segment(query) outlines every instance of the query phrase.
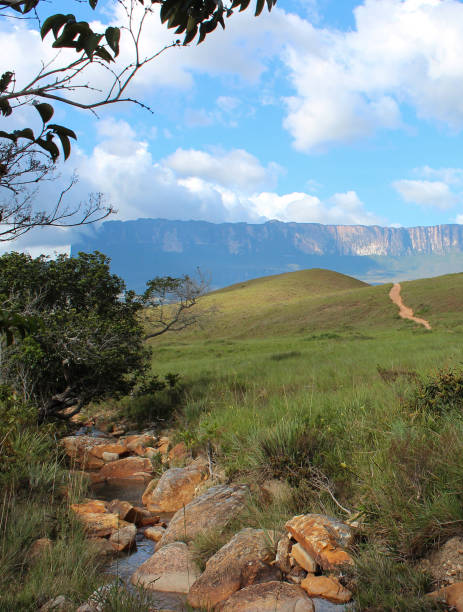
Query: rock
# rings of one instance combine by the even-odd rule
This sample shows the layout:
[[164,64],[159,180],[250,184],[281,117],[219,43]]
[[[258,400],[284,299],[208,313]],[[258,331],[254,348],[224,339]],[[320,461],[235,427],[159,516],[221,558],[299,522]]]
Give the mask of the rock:
[[338,568],[344,564],[353,564],[352,557],[343,549],[352,542],[352,532],[349,526],[341,522],[323,515],[315,514],[308,514],[294,517],[286,523],[286,528],[292,536],[313,559],[318,564],[325,570],[333,570]]
[[208,609],[212,608],[217,604],[227,599],[236,591],[257,581],[263,581],[258,579],[259,572],[266,573],[270,568],[268,564],[275,556],[271,548],[271,543],[264,531],[248,528],[240,531],[224,546],[207,561],[205,570],[192,586],[188,596],[188,603],[195,608],[202,607]]
[[327,576],[315,576],[309,573],[306,578],[301,583],[301,587],[312,597],[320,597],[336,604],[347,603],[352,597],[352,593],[342,585],[335,577]]
[[121,519],[132,523],[134,522],[135,512],[133,505],[126,501],[115,499],[108,503],[108,511],[112,513],[118,514]]
[[160,452],[159,450],[152,447],[146,447],[145,450],[145,454],[144,456],[150,459],[153,459],[153,457],[160,454]]
[[78,504],[71,504],[71,509],[77,514],[83,514],[94,513],[94,514],[107,512],[107,505],[105,501],[88,499],[83,502]]
[[437,550],[432,553],[429,557],[420,563],[420,567],[430,573],[438,585],[444,585],[453,583],[463,581],[463,538],[459,537],[453,537]]
[[300,587],[283,582],[273,581],[265,583],[252,585],[240,590],[235,593],[227,600],[216,607],[214,612],[314,612],[315,608],[311,600],[307,595]]
[[104,466],[104,461],[100,458],[94,455],[96,447],[108,445],[108,441],[103,438],[97,438],[90,436],[82,435],[84,436],[69,436],[62,439],[61,443],[67,455],[78,465],[84,469],[94,469]]
[[304,578],[307,576],[307,572],[297,564],[294,564],[290,571],[286,576],[287,580],[294,584],[300,585]]
[[107,513],[105,514],[99,513],[78,514],[78,518],[83,522],[85,529],[90,536],[102,537],[109,536],[117,530],[130,524],[120,519],[118,515],[113,513]]
[[115,461],[119,459],[119,454],[115,453],[107,452],[103,452],[102,454],[102,458],[105,463],[112,462],[110,461]]
[[429,593],[429,596],[448,605],[457,612],[463,612],[463,582],[458,582],[451,585],[445,587],[436,591]]
[[152,540],[156,542],[160,541],[165,532],[165,528],[159,526],[157,527],[148,527],[144,532],[145,537]]
[[143,508],[136,507],[135,509],[137,512],[136,524],[141,527],[148,526],[157,525],[160,521],[160,515],[153,515],[147,510]]
[[151,590],[168,592],[187,593],[193,583],[199,576],[200,572],[193,560],[186,544],[182,542],[174,542],[165,546],[160,550],[154,553],[152,557],[139,566],[131,578],[132,584]]
[[183,508],[177,511],[171,520],[163,537],[157,545],[158,549],[167,544],[182,539],[190,540],[199,533],[218,528],[223,527],[243,509],[249,491],[246,485],[220,485],[209,488],[204,494],[196,498]]
[[50,553],[52,549],[52,541],[48,537],[44,537],[38,539],[33,542],[29,549],[26,556],[28,563],[32,563],[41,556],[47,553]]
[[301,545],[298,543],[293,545],[291,551],[291,556],[298,565],[305,570],[310,573],[315,573],[317,569],[317,565],[314,560]]
[[96,537],[94,538],[90,538],[87,540],[89,548],[97,555],[100,557],[112,556],[117,552],[113,546],[108,539],[101,537]]
[[100,444],[91,448],[90,453],[96,457],[104,460],[104,454],[106,453],[114,455],[115,454],[120,455],[128,452],[128,449],[124,443],[117,441],[110,443],[106,442],[105,444]]
[[285,535],[279,541],[277,545],[276,560],[275,558],[276,563],[282,572],[286,574],[291,571],[290,558],[289,559],[292,546],[291,539]]
[[141,447],[144,448],[148,446],[150,447],[155,444],[155,439],[152,435],[148,434],[136,434],[124,437],[121,441],[126,445],[127,449],[133,452],[136,452],[136,449]]
[[154,489],[151,489],[150,493],[145,492],[143,496],[144,502],[150,512],[175,512],[187,504],[194,498],[197,485],[207,476],[206,466],[202,460],[197,460],[187,467],[183,468],[171,468],[164,472]]
[[40,612],[69,612],[74,609],[73,605],[64,595],[60,595],[49,601],[40,608]]
[[113,532],[109,539],[109,541],[116,551],[117,550],[119,552],[133,548],[135,545],[135,541],[137,530],[135,524],[129,524],[124,526]]
[[128,457],[105,464],[98,474],[106,479],[122,479],[127,478],[143,480],[146,475],[152,474],[153,468],[150,459],[138,457]]
[[169,462],[177,464],[180,463],[186,459],[188,455],[188,451],[186,446],[184,442],[180,442],[173,447],[168,453]]
[[167,454],[168,452],[170,442],[168,437],[161,437],[158,441],[156,445],[156,447],[161,454]]
[[151,498],[151,496],[153,492],[156,488],[159,481],[159,478],[154,478],[156,479],[153,479],[148,483],[146,488],[142,495],[142,503],[146,506],[147,506]]

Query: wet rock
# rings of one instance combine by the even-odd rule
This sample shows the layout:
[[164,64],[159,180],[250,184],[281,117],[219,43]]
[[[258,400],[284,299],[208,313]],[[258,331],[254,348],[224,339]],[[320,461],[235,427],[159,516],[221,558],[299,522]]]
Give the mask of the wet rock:
[[104,465],[99,472],[99,476],[107,479],[121,479],[128,478],[142,480],[152,474],[153,468],[150,460],[146,458],[136,457],[127,457]]
[[349,526],[341,522],[323,515],[313,514],[295,516],[286,523],[286,528],[292,536],[313,559],[318,564],[325,570],[334,570],[345,564],[354,564],[351,557],[344,549],[352,542],[352,532]]
[[252,529],[248,528],[237,533],[232,539],[207,561],[205,570],[191,588],[188,598],[188,603],[196,608],[203,607],[208,609],[227,599],[236,591],[255,582],[262,582],[262,577],[268,578],[269,573],[276,570],[268,565],[274,556],[270,541],[263,530]]
[[171,468],[165,471],[157,483],[155,489],[151,488],[149,492],[145,491],[143,495],[143,499],[149,511],[154,512],[174,512],[185,506],[194,498],[197,485],[205,478],[207,478],[207,470],[203,460],[197,460],[189,466],[184,468]]
[[88,499],[83,502],[78,504],[71,504],[71,509],[77,514],[83,514],[94,513],[92,514],[107,513],[107,503],[100,500],[96,500]]
[[113,513],[89,513],[78,515],[79,520],[81,520],[88,535],[91,536],[102,537],[109,536],[117,530],[130,524],[120,519],[118,515]]
[[436,600],[441,602],[449,606],[457,612],[463,612],[463,582],[458,582],[433,592],[428,595]]
[[352,593],[342,585],[335,577],[327,576],[315,576],[309,573],[306,578],[301,583],[301,587],[306,591],[309,596],[322,598],[337,604],[346,603],[352,599]]
[[291,556],[298,565],[305,570],[310,573],[315,573],[317,569],[317,565],[314,560],[298,542],[297,544],[293,545],[291,551]]
[[182,539],[190,540],[199,533],[218,528],[223,527],[243,509],[248,493],[248,487],[244,485],[218,485],[209,489],[203,494],[196,498],[183,508],[177,511],[171,520],[165,534],[157,546],[158,549],[167,544]]
[[214,612],[314,612],[315,608],[311,600],[304,591],[300,587],[283,582],[272,581],[265,583],[252,585],[240,590],[235,593],[227,600],[216,607]]
[[149,590],[168,592],[187,593],[193,583],[199,576],[200,572],[193,560],[186,544],[182,542],[174,542],[165,546],[160,550],[154,553],[152,557],[139,566],[131,578],[132,584],[144,587]]
[[137,532],[136,526],[133,524],[129,524],[124,526],[113,532],[109,539],[109,541],[116,551],[120,552],[125,550],[129,550],[135,546],[135,540]]
[[165,528],[160,526],[156,526],[158,527],[148,527],[144,532],[145,537],[152,540],[156,542],[160,541],[163,536],[165,532]]

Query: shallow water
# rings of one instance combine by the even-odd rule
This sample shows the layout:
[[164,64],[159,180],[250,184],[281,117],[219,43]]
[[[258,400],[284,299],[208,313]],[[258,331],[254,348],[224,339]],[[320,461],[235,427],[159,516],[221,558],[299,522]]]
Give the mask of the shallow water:
[[[155,542],[144,537],[142,528],[137,534],[137,548],[125,554],[121,554],[110,561],[105,570],[109,576],[121,579],[129,589],[133,588],[129,580],[138,567],[154,554]],[[98,483],[91,486],[90,495],[95,498],[106,501],[118,500],[127,501],[133,505],[142,505],[141,497],[146,487],[146,483],[138,482],[128,479],[119,479],[106,483]],[[162,611],[182,612],[186,611],[185,603],[186,595],[178,593],[168,593],[153,591],[151,595],[152,606]],[[162,522],[168,522],[173,514],[160,514]]]

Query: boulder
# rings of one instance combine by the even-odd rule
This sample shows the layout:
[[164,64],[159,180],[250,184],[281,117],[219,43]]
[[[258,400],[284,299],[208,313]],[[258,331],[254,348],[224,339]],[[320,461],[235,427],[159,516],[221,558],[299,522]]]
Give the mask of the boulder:
[[252,585],[236,592],[227,600],[216,607],[214,612],[314,612],[315,608],[311,600],[301,587],[282,582],[272,581],[264,583]]
[[268,576],[277,569],[270,567],[269,563],[274,557],[271,543],[266,533],[262,530],[248,528],[240,531],[224,546],[207,561],[205,570],[192,586],[188,596],[188,603],[195,608],[203,607],[207,609],[212,608],[218,603],[227,599],[236,591],[255,582],[263,582],[262,577],[269,581]]
[[151,488],[150,492],[145,491],[143,499],[149,511],[154,512],[175,512],[190,502],[195,496],[195,491],[198,484],[205,478],[207,478],[207,471],[203,460],[197,460],[190,465],[184,468],[171,468],[164,472],[157,484],[155,488]]
[[157,545],[158,549],[169,543],[180,540],[191,540],[199,533],[223,527],[243,509],[249,490],[246,485],[219,485],[210,488],[203,494],[196,498],[183,508],[177,511],[171,520],[163,537]]
[[135,545],[135,541],[137,530],[135,524],[129,524],[120,528],[112,533],[109,540],[114,549],[119,552],[133,548]]
[[122,479],[129,478],[137,480],[143,480],[153,472],[153,468],[150,460],[146,458],[136,457],[128,457],[105,464],[99,472],[99,476],[108,479]]
[[315,573],[317,569],[317,565],[314,560],[298,542],[297,544],[293,545],[291,551],[291,556],[298,565],[305,570],[310,573]]
[[126,436],[120,440],[126,445],[126,446],[129,451],[136,452],[136,449],[139,448],[152,447],[155,443],[155,439],[152,435],[148,434],[135,434],[133,435]]
[[102,458],[105,463],[112,462],[110,461],[115,461],[119,459],[119,454],[110,452],[103,452],[102,454]]
[[165,528],[160,526],[156,526],[158,527],[148,527],[144,532],[145,537],[152,540],[156,542],[160,541],[165,532]]
[[345,564],[354,564],[351,556],[344,550],[352,541],[352,532],[349,526],[341,522],[323,515],[316,514],[297,515],[286,523],[286,528],[292,536],[313,559],[318,564],[325,570],[334,570]]
[[104,460],[104,454],[107,453],[113,455],[115,454],[119,456],[120,455],[128,452],[126,445],[118,441],[110,442],[106,441],[106,443],[101,444],[94,446],[90,449],[90,454],[96,457]]
[[166,455],[167,455],[170,443],[169,438],[167,437],[161,437],[158,441],[156,445],[156,447],[161,454]]
[[277,565],[283,573],[287,574],[291,571],[290,558],[290,554],[292,547],[292,543],[290,538],[286,534],[278,542],[277,547],[276,558],[275,560]]
[[428,595],[436,600],[446,604],[457,612],[463,612],[463,582],[457,582],[453,584],[433,592]]
[[96,537],[87,539],[87,542],[90,549],[93,552],[99,557],[105,557],[112,556],[116,554],[116,550],[109,541],[109,540],[103,537]]
[[178,464],[185,460],[188,455],[188,451],[186,446],[184,442],[180,442],[174,446],[168,453],[169,462],[171,463]]
[[109,536],[117,530],[130,524],[120,519],[118,515],[113,513],[87,513],[85,514],[79,514],[78,517],[84,525],[84,527],[89,536],[102,537]]
[[107,503],[100,500],[87,499],[83,502],[78,504],[71,504],[71,509],[77,514],[82,514],[95,513],[93,514],[106,513],[107,511]]
[[118,514],[119,518],[127,521],[132,523],[135,522],[135,510],[132,504],[126,501],[115,499],[108,503],[108,511],[112,513]]
[[94,455],[95,448],[99,446],[104,446],[108,443],[106,439],[102,438],[97,438],[90,436],[69,436],[62,439],[61,443],[66,453],[71,460],[84,469],[96,469],[104,465],[104,461],[100,458]]
[[352,593],[341,584],[335,577],[329,576],[315,576],[312,574],[308,574],[306,578],[301,583],[301,587],[306,591],[309,596],[317,598],[322,598],[337,604],[347,603],[352,597]]
[[132,584],[143,587],[149,590],[182,593],[188,593],[192,584],[199,577],[200,572],[193,560],[186,544],[182,542],[174,542],[165,546],[160,550],[154,553],[152,557],[139,566],[131,578]]
[[27,562],[32,563],[37,559],[43,555],[51,552],[52,548],[52,541],[48,537],[44,537],[38,539],[33,542],[29,549],[27,553]]

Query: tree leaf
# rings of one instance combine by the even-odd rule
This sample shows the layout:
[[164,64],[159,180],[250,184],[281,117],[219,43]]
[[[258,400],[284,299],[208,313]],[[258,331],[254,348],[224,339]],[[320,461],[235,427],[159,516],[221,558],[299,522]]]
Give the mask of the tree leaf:
[[0,113],[4,116],[8,116],[12,114],[12,109],[7,99],[5,98],[0,97]]
[[59,156],[59,150],[57,146],[53,141],[52,139],[48,139],[48,134],[47,136],[47,140],[40,138],[36,141],[43,149],[50,153],[51,156],[54,162]]
[[196,25],[192,30],[188,31],[187,32],[184,39],[183,44],[184,46],[190,43],[195,37],[198,31],[198,26]]
[[42,40],[45,38],[48,33],[52,30],[56,40],[59,31],[68,21],[70,15],[56,14],[47,18],[43,24],[40,32]]
[[255,12],[255,16],[259,16],[261,13],[263,9],[265,4],[265,0],[257,0],[256,8]]
[[35,138],[35,137],[33,132],[31,128],[25,128],[21,130],[15,130],[14,134],[15,134],[17,138],[21,137],[22,138],[26,138],[34,142]]
[[114,60],[107,50],[103,47],[99,46],[95,52],[95,55],[99,57],[105,61],[109,63],[114,61]]
[[46,103],[35,103],[34,105],[41,117],[44,124],[48,122],[52,117],[54,113],[54,109],[53,108],[50,104]]
[[89,0],[89,4],[92,9],[95,9],[97,5],[98,1],[99,0]]
[[77,138],[75,132],[67,127],[56,124],[48,124],[48,128],[52,130],[57,134],[59,135],[61,133],[76,140],[77,140]]
[[11,140],[14,142],[16,142],[16,137],[14,134],[5,132],[6,131],[0,131],[0,138],[3,138]]
[[109,27],[106,29],[105,36],[107,42],[116,57],[119,53],[120,29],[116,27]]
[[4,93],[10,84],[14,75],[14,73],[10,71],[6,71],[8,72],[3,73],[1,77],[0,78],[0,93]]

